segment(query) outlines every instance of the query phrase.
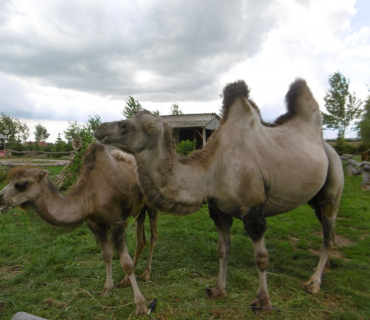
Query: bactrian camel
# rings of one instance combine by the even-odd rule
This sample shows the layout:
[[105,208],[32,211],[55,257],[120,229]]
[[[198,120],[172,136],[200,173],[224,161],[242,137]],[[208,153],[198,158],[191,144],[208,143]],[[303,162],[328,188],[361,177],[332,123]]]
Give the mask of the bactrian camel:
[[[0,204],[3,210],[8,210],[17,206],[33,206],[37,214],[48,223],[58,226],[77,226],[86,222],[101,246],[102,255],[106,265],[106,280],[102,294],[107,294],[113,289],[112,264],[112,244],[107,234],[111,233],[113,245],[118,252],[121,265],[126,274],[125,279],[118,284],[118,286],[132,286],[138,314],[147,314],[145,300],[138,287],[134,273],[134,269],[145,245],[144,220],[147,211],[150,220],[151,234],[151,243],[147,266],[142,276],[144,280],[150,280],[152,253],[157,237],[157,211],[146,206],[143,196],[137,184],[136,165],[133,157],[118,150],[112,150],[111,155],[103,145],[97,143],[89,146],[85,154],[80,176],[76,184],[68,194],[63,197],[47,176],[48,171],[30,167],[16,167],[9,172],[8,178],[9,182],[0,193]],[[134,216],[136,220],[136,233],[137,239],[135,255],[132,262],[127,250],[125,233],[128,223],[128,216]]]
[[215,287],[207,291],[207,297],[217,299],[226,297],[226,279],[227,263],[230,247],[230,229],[234,217],[241,219],[247,233],[253,241],[255,259],[259,272],[259,287],[256,300],[252,302],[250,307],[257,312],[264,313],[271,312],[272,306],[267,286],[266,269],[269,263],[269,257],[265,247],[264,234],[266,227],[266,218],[287,212],[306,203],[313,208],[323,227],[322,255],[314,273],[304,286],[308,292],[316,293],[320,290],[321,276],[329,257],[329,249],[334,245],[334,227],[343,185],[343,172],[341,162],[335,151],[323,140],[321,114],[318,105],[304,80],[299,79],[292,83],[286,96],[287,112],[271,124],[263,123],[257,107],[249,97],[249,90],[244,81],[237,81],[226,86],[223,92],[223,115],[220,127],[210,139],[203,149],[186,158],[177,157],[171,127],[161,118],[146,111],[137,113],[135,117],[127,120],[102,124],[95,133],[95,137],[102,143],[113,145],[133,155],[136,158],[139,184],[149,203],[160,210],[181,215],[189,214],[199,209],[203,204],[208,203],[210,216],[214,221],[219,233],[218,249],[220,261],[219,276]]

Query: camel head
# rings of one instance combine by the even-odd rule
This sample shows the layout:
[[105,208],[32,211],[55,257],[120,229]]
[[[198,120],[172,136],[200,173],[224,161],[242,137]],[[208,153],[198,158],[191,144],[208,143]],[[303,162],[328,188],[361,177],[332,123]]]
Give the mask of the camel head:
[[142,111],[135,114],[135,116],[126,120],[113,122],[107,122],[100,125],[94,133],[95,138],[102,143],[114,146],[122,150],[131,154],[138,153],[145,149],[145,150],[152,149],[159,141],[163,132],[163,121],[160,117],[155,115],[148,111]]
[[7,179],[9,182],[0,192],[0,209],[5,212],[15,207],[26,203],[35,200],[40,193],[41,187],[41,181],[48,175],[48,171],[44,170],[40,170],[36,168],[30,167],[25,168],[17,167],[9,171]]

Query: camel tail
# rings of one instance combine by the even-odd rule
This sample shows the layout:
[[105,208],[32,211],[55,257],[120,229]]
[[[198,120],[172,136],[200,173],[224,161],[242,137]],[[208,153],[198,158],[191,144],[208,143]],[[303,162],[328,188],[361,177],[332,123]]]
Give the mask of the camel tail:
[[310,90],[305,80],[301,79],[297,79],[291,84],[289,89],[285,97],[287,108],[287,112],[283,115],[278,118],[275,122],[276,125],[280,125],[289,120],[298,117],[303,120],[309,122],[313,122],[321,128],[322,125],[321,114],[319,107]]

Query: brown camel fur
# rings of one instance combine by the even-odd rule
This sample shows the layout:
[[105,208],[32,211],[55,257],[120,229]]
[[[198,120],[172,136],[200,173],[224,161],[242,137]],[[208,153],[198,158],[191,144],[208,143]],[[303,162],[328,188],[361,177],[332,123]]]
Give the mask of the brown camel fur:
[[266,228],[266,218],[290,211],[306,203],[312,206],[323,227],[323,237],[322,254],[316,270],[304,287],[309,292],[315,293],[320,290],[321,276],[329,257],[329,249],[334,245],[334,227],[343,185],[343,172],[341,162],[337,154],[322,138],[322,123],[320,110],[305,81],[300,79],[293,82],[286,96],[287,113],[277,119],[274,124],[268,125],[262,121],[257,107],[249,97],[249,90],[244,81],[237,81],[226,86],[223,93],[223,116],[220,127],[207,143],[203,149],[186,158],[177,157],[171,127],[159,117],[145,111],[137,113],[135,117],[127,120],[102,124],[95,133],[95,137],[102,143],[113,145],[134,155],[138,166],[138,178],[140,186],[150,204],[163,211],[181,214],[189,214],[199,209],[203,204],[208,203],[209,212],[218,230],[219,236],[218,250],[220,261],[220,273],[215,287],[206,291],[209,298],[217,299],[226,297],[226,278],[227,264],[230,247],[230,229],[234,218],[241,219],[247,232],[254,244],[255,259],[259,272],[259,287],[256,300],[249,305],[257,313],[267,313],[273,311],[267,286],[266,269],[269,263],[269,257],[265,246],[264,235]]
[[[145,245],[144,221],[147,210],[150,219],[151,233],[151,244],[147,267],[142,276],[145,281],[150,280],[151,264],[153,250],[157,237],[157,211],[146,206],[141,192],[137,185],[136,165],[133,157],[118,150],[114,150],[110,154],[102,144],[92,144],[87,148],[79,179],[68,195],[62,196],[47,176],[48,171],[30,167],[18,167],[9,172],[9,183],[0,193],[0,203],[5,210],[21,205],[22,206],[30,205],[34,207],[38,215],[48,223],[58,226],[77,226],[86,221],[100,245],[107,272],[106,280],[102,294],[108,294],[113,288],[112,265],[112,247],[107,233],[112,233],[113,244],[119,254],[121,265],[126,274],[125,279],[117,286],[132,286],[137,307],[137,314],[146,314],[147,310],[144,298],[137,285],[134,273],[134,269]],[[135,255],[132,262],[127,250],[125,234],[129,216],[134,216],[136,220],[136,231],[137,241]]]

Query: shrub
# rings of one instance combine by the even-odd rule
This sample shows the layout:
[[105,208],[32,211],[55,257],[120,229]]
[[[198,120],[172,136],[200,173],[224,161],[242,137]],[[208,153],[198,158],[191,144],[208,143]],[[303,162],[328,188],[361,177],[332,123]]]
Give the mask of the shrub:
[[196,148],[196,140],[191,141],[189,140],[182,140],[177,146],[176,150],[179,155],[187,156],[188,155]]
[[336,144],[334,145],[334,149],[336,150],[339,155],[346,154],[350,154],[354,155],[358,153],[358,147],[354,146],[348,144],[344,138],[340,137],[336,140]]

